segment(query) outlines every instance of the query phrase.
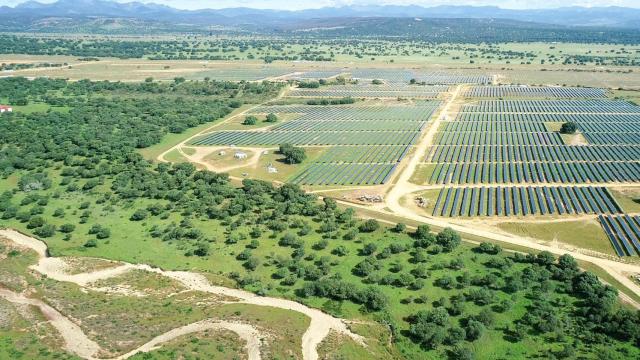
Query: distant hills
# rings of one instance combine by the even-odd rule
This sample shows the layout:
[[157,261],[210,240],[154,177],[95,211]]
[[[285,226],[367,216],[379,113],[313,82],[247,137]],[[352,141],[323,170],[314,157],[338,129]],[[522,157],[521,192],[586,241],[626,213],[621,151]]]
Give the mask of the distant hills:
[[[14,7],[0,6],[0,31],[31,31],[38,32],[67,30],[73,32],[89,31],[104,32],[203,31],[214,29],[224,29],[232,31],[258,31],[262,33],[277,32],[316,31],[336,26],[343,28],[347,33],[370,27],[381,22],[384,17],[387,32],[405,32],[401,29],[393,29],[389,26],[402,20],[400,25],[410,23],[409,19],[428,20],[422,24],[435,24],[437,19],[468,19],[483,24],[506,24],[522,27],[540,27],[549,29],[568,28],[586,28],[640,30],[640,9],[617,7],[564,7],[556,9],[513,10],[489,6],[439,6],[435,7],[384,5],[329,7],[296,11],[241,8],[182,10],[163,5],[137,2],[121,3],[104,0],[60,0],[50,4],[28,1]],[[426,31],[425,25],[415,27]],[[340,33],[334,29],[326,33]]]

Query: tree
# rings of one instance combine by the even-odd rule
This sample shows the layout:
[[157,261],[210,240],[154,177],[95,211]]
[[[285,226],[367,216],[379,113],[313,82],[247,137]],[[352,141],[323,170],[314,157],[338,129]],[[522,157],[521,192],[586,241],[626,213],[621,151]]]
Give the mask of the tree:
[[466,336],[467,340],[472,341],[479,339],[482,335],[485,329],[484,325],[480,322],[476,320],[472,319],[469,319],[465,327]]
[[274,123],[278,121],[278,117],[273,113],[269,113],[266,117],[265,121],[269,123]]
[[250,271],[254,271],[259,265],[260,264],[260,260],[256,257],[253,256],[249,258],[243,265],[246,269]]
[[280,145],[279,150],[280,153],[285,156],[285,162],[289,164],[297,164],[303,162],[307,157],[304,149],[300,147],[296,147],[290,144],[286,143]]
[[361,253],[363,255],[368,256],[374,254],[377,249],[377,245],[374,243],[368,243],[362,248]]
[[474,353],[469,349],[465,347],[460,346],[456,346],[451,352],[451,358],[457,360],[471,360],[475,359]]
[[242,124],[245,125],[256,125],[258,121],[257,117],[256,117],[252,115],[248,115],[250,116],[246,116]]
[[491,254],[494,255],[500,253],[502,249],[501,249],[499,245],[494,244],[486,242],[482,242],[478,247],[474,248],[474,251],[481,253]]
[[46,224],[41,227],[36,229],[34,232],[37,235],[44,238],[50,237],[54,235],[56,231],[56,227],[54,225],[50,224]]
[[97,247],[97,241],[94,239],[89,239],[89,240],[85,242],[84,247],[90,248],[94,248]]
[[393,229],[395,232],[400,233],[404,233],[406,230],[406,225],[403,223],[397,223]]
[[76,227],[72,224],[67,223],[60,226],[59,231],[65,233],[70,233],[74,231]]
[[447,336],[446,330],[449,316],[444,308],[436,308],[429,311],[421,311],[410,317],[411,324],[408,332],[412,339],[420,344],[425,348],[432,349],[443,343]]
[[457,232],[450,228],[446,228],[436,236],[436,241],[438,245],[442,246],[445,252],[450,252],[458,246],[461,242],[461,237]]
[[210,249],[210,247],[208,243],[202,241],[197,244],[195,250],[194,248],[193,254],[201,257],[209,255]]
[[385,308],[388,304],[388,299],[380,289],[376,287],[369,287],[361,291],[358,295],[360,302],[364,305],[367,310],[372,311],[379,311]]
[[365,221],[359,226],[359,231],[365,233],[370,233],[375,231],[379,229],[380,225],[376,219],[369,219]]
[[560,133],[565,134],[574,134],[577,130],[577,124],[574,122],[569,121],[562,124],[560,131]]

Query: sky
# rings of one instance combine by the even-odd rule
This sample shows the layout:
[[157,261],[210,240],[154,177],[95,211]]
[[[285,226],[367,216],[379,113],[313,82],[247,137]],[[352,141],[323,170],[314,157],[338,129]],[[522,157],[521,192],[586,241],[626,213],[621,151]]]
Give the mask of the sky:
[[[151,2],[168,5],[176,8],[187,9],[243,7],[296,10],[310,8],[330,7],[334,6],[355,5],[385,4],[408,5],[412,4],[424,6],[453,5],[473,5],[477,6],[486,5],[498,6],[504,8],[517,9],[540,8],[553,8],[561,6],[583,6],[587,7],[602,6],[619,6],[640,8],[640,0],[566,0],[562,1],[554,0],[377,0],[297,0],[293,1],[289,0],[152,0],[137,0],[141,2]],[[0,5],[14,6],[25,0],[0,0]],[[44,3],[54,2],[56,0],[37,0]],[[116,0],[120,2],[128,2],[133,0]]]

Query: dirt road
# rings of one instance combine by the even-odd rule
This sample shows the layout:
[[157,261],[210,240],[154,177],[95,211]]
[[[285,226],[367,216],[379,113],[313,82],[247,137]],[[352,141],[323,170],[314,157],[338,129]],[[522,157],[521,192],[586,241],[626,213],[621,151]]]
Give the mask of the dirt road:
[[[96,281],[114,277],[135,269],[156,273],[170,278],[179,282],[188,289],[234,298],[240,303],[279,308],[298,312],[310,317],[310,326],[302,336],[302,352],[304,360],[314,360],[318,359],[317,347],[327,336],[331,330],[335,331],[340,334],[348,336],[361,345],[365,346],[363,338],[349,330],[345,322],[320,311],[290,300],[268,297],[262,297],[246,291],[242,290],[212,285],[203,275],[193,272],[177,271],[167,271],[144,264],[134,264],[124,263],[120,266],[88,273],[72,274],[67,273],[67,264],[61,259],[47,256],[47,248],[43,242],[10,229],[0,230],[0,235],[19,245],[32,249],[39,255],[39,261],[32,269],[57,281],[71,282],[83,287],[91,288],[91,284]],[[86,356],[89,349],[82,352],[72,351],[83,358],[93,358],[90,356]],[[179,333],[180,329],[173,329],[174,333]],[[240,337],[250,334],[245,331]],[[233,327],[226,329],[234,331]],[[139,348],[133,351],[143,351]],[[78,336],[78,332],[73,332]],[[66,327],[65,331],[70,328]]]

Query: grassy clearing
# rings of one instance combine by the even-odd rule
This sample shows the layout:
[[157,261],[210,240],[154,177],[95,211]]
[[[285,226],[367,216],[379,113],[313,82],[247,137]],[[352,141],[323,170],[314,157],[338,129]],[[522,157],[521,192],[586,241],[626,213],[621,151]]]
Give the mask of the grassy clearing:
[[394,347],[390,346],[392,340],[390,332],[388,328],[382,325],[375,323],[356,323],[349,326],[356,333],[365,337],[367,346],[365,349],[350,338],[336,333],[332,331],[318,347],[318,351],[320,359],[394,359],[401,358],[401,354]]
[[561,129],[563,122],[545,122],[544,124],[548,132],[559,132]]
[[625,212],[630,213],[640,213],[640,189],[634,188],[609,188],[612,194],[617,201]]
[[189,162],[189,160],[182,155],[179,150],[175,149],[164,155],[164,160],[174,163],[180,163]]
[[[307,158],[300,164],[286,164],[282,155],[277,152],[275,148],[267,149],[267,154],[262,153],[256,165],[234,169],[229,171],[230,175],[238,177],[255,178],[270,181],[278,181],[282,182],[287,181],[310,165],[328,149],[327,147],[305,147]],[[267,168],[270,164],[277,169],[277,173],[268,173]]]
[[[440,193],[440,189],[433,189],[425,191],[416,194],[410,194],[405,196],[402,200],[404,205],[412,208],[417,212],[422,213],[426,215],[431,216],[435,207],[437,199]],[[418,206],[416,200],[418,198],[422,198],[424,206]]]
[[27,288],[30,282],[35,282],[35,279],[29,275],[28,267],[37,261],[37,256],[35,252],[31,251],[27,251],[21,248],[17,247],[11,242],[3,238],[0,238],[0,284],[4,287],[13,291],[22,292]]
[[[250,159],[255,155],[254,151],[245,149],[229,148],[216,149],[218,150],[213,151],[204,157],[203,160],[209,164],[217,168],[225,168],[235,166],[246,166]],[[235,158],[236,153],[244,153],[248,156],[243,159]]]
[[599,224],[596,220],[576,220],[574,221],[550,222],[539,223],[521,222],[501,222],[497,224],[500,229],[519,236],[527,237],[541,240],[549,242],[558,242],[581,248],[588,249],[611,255],[616,255],[609,240]]
[[301,342],[302,336],[308,327],[310,322],[309,318],[299,313],[276,308],[265,307],[245,304],[227,304],[216,309],[216,314],[217,318],[228,321],[248,323],[266,331],[268,336],[266,351],[266,356],[264,353],[262,358],[284,359],[301,357]]
[[411,176],[409,180],[412,183],[419,185],[423,185],[428,184],[429,180],[431,177],[437,165],[438,164],[432,163],[428,164],[419,164],[416,168],[415,172]]

